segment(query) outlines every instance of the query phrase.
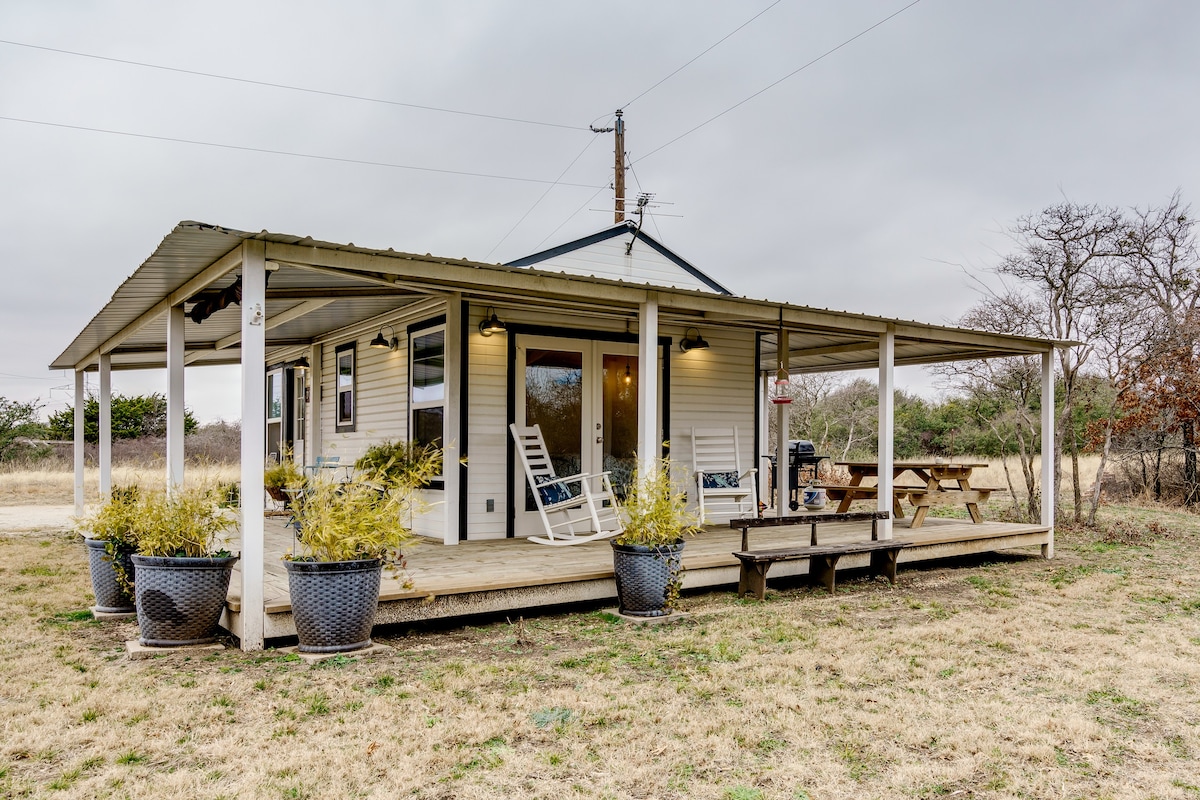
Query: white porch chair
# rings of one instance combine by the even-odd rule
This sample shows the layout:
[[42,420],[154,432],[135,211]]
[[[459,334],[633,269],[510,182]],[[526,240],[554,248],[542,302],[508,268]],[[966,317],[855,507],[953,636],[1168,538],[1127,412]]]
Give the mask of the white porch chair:
[[693,468],[696,482],[699,511],[702,519],[707,522],[710,516],[717,515],[732,518],[757,516],[758,494],[756,488],[756,467],[743,471],[741,467],[738,431],[737,427],[711,428],[692,427]]
[[519,426],[513,423],[510,429],[538,511],[546,532],[545,537],[533,536],[527,538],[532,542],[557,546],[577,544],[618,535],[623,530],[616,499],[608,472],[558,477],[552,464],[539,426]]

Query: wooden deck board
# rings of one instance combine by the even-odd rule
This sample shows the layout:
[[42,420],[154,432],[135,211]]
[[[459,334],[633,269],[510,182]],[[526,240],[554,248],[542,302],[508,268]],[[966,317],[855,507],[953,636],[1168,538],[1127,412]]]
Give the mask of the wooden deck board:
[[[542,587],[547,598],[558,596],[551,587],[612,581],[612,553],[607,540],[566,547],[550,547],[516,539],[495,539],[446,546],[438,542],[419,542],[407,555],[411,590],[385,572],[380,593],[381,603],[423,601],[439,598],[509,592],[512,596],[534,597],[529,591]],[[906,520],[895,520],[893,536],[913,543],[903,551],[902,563],[967,553],[1043,544],[1049,539],[1046,526],[931,518],[919,530],[908,530]],[[740,548],[740,532],[724,526],[712,526],[689,540],[684,555],[687,588],[724,585],[736,581],[738,563],[731,553]],[[266,517],[266,574],[263,594],[268,614],[290,614],[287,578],[281,557],[293,547],[292,531],[278,518]],[[768,549],[807,543],[810,531],[804,525],[784,528],[756,528],[750,532],[751,549]],[[842,544],[870,538],[869,523],[824,523],[821,528],[821,544]],[[240,574],[234,572],[229,595],[229,608],[235,614],[240,611]],[[806,562],[796,567],[802,574],[807,568]]]

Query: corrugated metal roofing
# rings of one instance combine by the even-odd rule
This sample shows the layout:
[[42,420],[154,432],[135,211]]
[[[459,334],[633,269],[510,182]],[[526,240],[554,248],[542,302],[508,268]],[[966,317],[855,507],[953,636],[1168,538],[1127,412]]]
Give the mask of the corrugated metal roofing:
[[[380,285],[379,275],[344,265],[337,274],[289,266],[289,262],[271,275],[266,313],[268,324],[268,359],[273,347],[290,346],[377,316],[428,296],[420,293],[423,286],[438,292],[459,290],[480,299],[503,295],[499,287],[506,280],[519,288],[503,290],[509,294],[525,292],[548,305],[595,303],[603,287],[658,291],[662,321],[763,330],[766,357],[775,359],[772,317],[778,312],[819,322],[789,323],[790,368],[811,371],[866,368],[877,364],[878,330],[889,323],[904,332],[897,336],[897,363],[929,363],[975,357],[1044,352],[1053,342],[1034,338],[996,335],[878,317],[716,295],[701,290],[673,289],[538,270],[528,267],[494,265],[319,241],[306,237],[268,232],[250,233],[192,221],[181,221],[144,263],[116,289],[111,299],[53,362],[51,369],[95,368],[95,355],[114,337],[248,239],[312,249],[313,263],[327,262],[330,253],[384,257],[389,272],[417,289],[410,296]],[[238,359],[239,348],[212,349],[215,342],[240,332],[240,315],[233,307],[217,312],[198,325],[189,320],[185,325],[189,364],[228,363]],[[122,340],[112,354],[114,368],[162,366],[165,350],[165,312]],[[301,297],[356,289],[373,288],[372,297],[339,297],[316,310],[274,327],[271,319],[302,302]],[[636,316],[635,301],[612,302],[604,308]],[[239,272],[235,270],[213,281],[214,290],[228,286]],[[454,270],[462,266],[487,272],[466,274]],[[539,276],[566,277],[569,281],[543,281]],[[444,280],[428,267],[447,271]]]

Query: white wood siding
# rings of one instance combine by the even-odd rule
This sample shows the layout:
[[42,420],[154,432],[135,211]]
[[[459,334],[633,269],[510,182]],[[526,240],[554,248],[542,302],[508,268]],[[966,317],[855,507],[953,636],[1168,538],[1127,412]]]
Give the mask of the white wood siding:
[[[317,455],[337,456],[341,464],[351,465],[373,444],[386,440],[408,441],[408,358],[409,348],[408,325],[445,314],[444,304],[423,307],[419,312],[380,320],[323,339],[321,386],[313,388],[315,401],[321,404],[323,452],[310,454],[308,462],[313,463]],[[356,344],[355,431],[337,432],[335,417],[336,347],[352,341]],[[445,499],[441,490],[424,492],[427,510],[414,519],[414,531],[441,541],[443,534]],[[368,344],[384,325],[391,325],[399,341],[396,351],[373,349]],[[446,369],[457,369],[457,359],[447,352]]]
[[[319,394],[322,405],[323,435],[323,453],[311,455],[313,460],[318,455],[339,457],[339,463],[351,464],[373,444],[382,440],[407,439],[407,361],[408,339],[402,328],[396,331],[400,342],[396,352],[369,348],[369,343],[377,330],[355,336],[328,340],[323,352],[322,385]],[[336,347],[355,341],[355,431],[338,432],[335,419],[336,385]]]
[[[468,346],[469,355],[468,412],[467,525],[470,539],[505,538],[508,514],[507,449],[507,363],[508,333],[484,337],[477,331],[486,309],[472,305],[470,310]],[[506,322],[518,321],[515,313],[502,308],[503,318]],[[487,500],[493,500],[493,511],[487,511]]]
[[710,348],[681,353],[676,345],[684,333],[682,329],[667,329],[676,344],[671,350],[670,439],[673,460],[687,466],[689,502],[693,504],[697,501],[691,462],[691,427],[738,427],[741,466],[743,470],[761,466],[754,463],[755,425],[755,388],[754,353],[755,337],[753,332],[704,327],[700,332],[710,344]]
[[[368,346],[379,325],[323,340],[322,388],[314,388],[314,401],[322,403],[325,456],[339,456],[342,463],[352,463],[374,442],[408,438],[408,324],[416,320],[405,318],[392,323],[400,341],[396,351],[373,350]],[[754,466],[754,333],[703,326],[701,332],[711,348],[682,353],[677,348],[685,328],[664,324],[659,335],[672,337],[670,388],[671,405],[669,438],[675,459],[690,468],[690,428],[735,425],[739,428],[743,468]],[[507,471],[507,373],[508,333],[484,338],[477,329],[487,307],[471,303],[468,331],[468,378],[466,516],[470,539],[503,538],[506,534],[510,495]],[[356,343],[356,430],[351,433],[336,433],[334,421],[335,347],[353,339]],[[572,330],[626,332],[624,320],[597,318],[581,313],[545,313],[532,308],[497,307],[497,315],[506,322]],[[417,533],[441,540],[447,502],[458,502],[439,491],[428,491],[429,510],[413,522]],[[459,369],[454,353],[447,353],[446,369]],[[427,311],[420,318],[436,317],[441,311]],[[493,511],[487,511],[487,500],[493,500]],[[689,486],[689,496],[694,503],[694,490]]]

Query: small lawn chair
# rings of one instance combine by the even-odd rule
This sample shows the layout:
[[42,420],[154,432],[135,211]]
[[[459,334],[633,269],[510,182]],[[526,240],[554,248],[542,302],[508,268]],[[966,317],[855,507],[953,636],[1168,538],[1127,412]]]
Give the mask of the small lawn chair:
[[514,423],[510,427],[518,455],[525,471],[546,535],[527,537],[530,542],[557,546],[577,544],[618,535],[623,529],[609,473],[580,474],[563,477],[557,476],[550,458],[539,426],[519,426]]

